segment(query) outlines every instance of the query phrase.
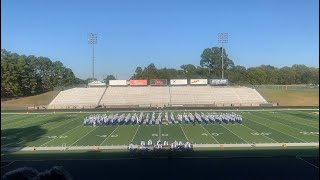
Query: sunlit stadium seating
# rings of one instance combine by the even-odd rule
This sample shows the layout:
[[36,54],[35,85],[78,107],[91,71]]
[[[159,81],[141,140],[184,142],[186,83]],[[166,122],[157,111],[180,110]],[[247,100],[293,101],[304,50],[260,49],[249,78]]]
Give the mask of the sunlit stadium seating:
[[261,103],[267,103],[265,99],[254,89],[245,87],[226,87],[222,89],[220,88],[212,87],[212,91],[213,97],[215,100],[216,104],[229,104],[227,103],[233,104],[250,106],[253,105],[257,106]]
[[104,95],[101,100],[100,105],[107,106],[118,105],[116,106],[127,105],[138,105],[142,106],[163,105],[167,105],[169,102],[169,87],[151,87],[145,86],[141,87],[108,87]]
[[148,86],[138,87],[126,86],[122,87],[116,86],[118,87],[98,88],[75,88],[63,91],[50,103],[48,108],[52,109],[71,108],[94,108],[98,105],[102,105],[104,107],[133,106],[150,107],[174,105],[203,105],[226,106],[258,106],[262,103],[267,103],[265,99],[254,89],[245,87],[234,87],[226,86],[228,87],[205,86]]
[[230,104],[239,105],[247,105],[249,106],[254,105],[258,105],[261,103],[266,103],[266,100],[254,89],[243,87],[225,87],[203,86],[172,86],[170,88],[171,104],[175,105],[193,104],[198,105],[196,104],[213,105],[211,104],[220,105],[232,105]]
[[73,108],[71,109],[77,108],[75,109],[84,108],[96,108],[106,88],[102,88],[100,87],[98,88],[74,88],[66,90],[60,92],[53,101],[49,104],[48,108],[51,109],[60,109]]

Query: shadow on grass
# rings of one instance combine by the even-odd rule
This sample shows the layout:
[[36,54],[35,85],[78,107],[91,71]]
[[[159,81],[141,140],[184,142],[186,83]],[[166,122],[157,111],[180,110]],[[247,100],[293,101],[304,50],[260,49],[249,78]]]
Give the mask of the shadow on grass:
[[17,151],[24,147],[25,147],[32,142],[37,140],[39,139],[46,134],[48,130],[41,127],[41,125],[52,122],[58,123],[59,122],[74,118],[71,116],[65,116],[61,117],[59,114],[58,116],[54,117],[38,122],[35,123],[31,126],[20,128],[2,129],[1,132],[1,148],[16,147],[14,151]]
[[8,147],[19,147],[14,151],[17,151],[26,146],[26,144],[36,140],[40,138],[48,131],[42,128],[38,125],[34,125],[36,126],[32,126],[23,128],[5,129],[1,130],[1,148]]
[[138,154],[131,155],[125,149],[121,152],[113,151],[88,151],[76,152],[72,151],[46,152],[35,151],[26,153],[16,153],[4,156],[3,159],[14,160],[18,160],[13,165],[3,168],[1,173],[23,166],[30,166],[42,170],[41,168],[49,169],[53,166],[60,165],[64,167],[76,179],[126,179],[139,176],[138,173],[145,178],[150,177],[157,179],[188,179],[192,178],[197,179],[213,179],[252,179],[317,179],[319,176],[319,171],[315,168],[295,157],[298,156],[307,156],[311,158],[310,162],[315,161],[319,162],[318,148],[303,149],[295,148],[294,149],[288,148],[289,149],[261,150],[207,150],[182,153],[162,154],[148,153],[144,155]]
[[254,148],[250,149],[238,148],[232,148],[228,149],[220,148],[201,150],[197,150],[190,152],[147,152],[143,154],[139,153],[130,153],[126,150],[94,150],[86,151],[88,150],[77,151],[73,150],[47,151],[37,151],[39,150],[24,152],[18,152],[10,154],[7,154],[1,159],[5,161],[10,160],[26,160],[24,161],[33,160],[90,160],[117,159],[139,159],[176,158],[240,158],[273,157],[287,157],[306,156],[310,156],[319,157],[319,148],[313,147],[287,147],[285,148]]

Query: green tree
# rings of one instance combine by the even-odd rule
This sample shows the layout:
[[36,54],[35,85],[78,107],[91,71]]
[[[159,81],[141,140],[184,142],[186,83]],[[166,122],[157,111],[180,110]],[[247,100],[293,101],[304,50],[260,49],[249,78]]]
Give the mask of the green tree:
[[107,76],[104,80],[108,86],[109,83],[109,80],[115,80],[117,79],[113,76],[115,75],[107,75]]
[[184,77],[185,78],[191,79],[192,78],[199,78],[198,72],[196,67],[194,65],[190,64],[185,64],[187,65],[181,65],[180,68],[182,69]]
[[[208,68],[210,73],[214,74],[215,76],[219,76],[219,74],[221,78],[222,66],[222,51],[221,47],[214,47],[210,48],[206,48],[201,55],[200,65],[203,67],[207,67]],[[229,58],[224,48],[223,50],[223,59],[224,63],[223,64],[224,70],[226,70],[230,69],[234,66],[234,62]]]
[[43,57],[36,57],[32,55],[28,56],[23,55],[19,55],[16,53],[12,53],[1,48],[1,97],[7,97],[5,98],[33,95],[45,92],[52,90],[57,86],[68,85],[74,84],[76,79],[71,69],[64,67],[62,63],[59,61],[52,62],[49,58]]

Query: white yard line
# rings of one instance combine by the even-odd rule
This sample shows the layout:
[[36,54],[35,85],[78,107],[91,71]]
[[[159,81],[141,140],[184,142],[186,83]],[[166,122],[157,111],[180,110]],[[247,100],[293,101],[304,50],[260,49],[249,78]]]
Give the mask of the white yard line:
[[[38,119],[37,118],[41,118],[42,116],[39,117],[39,116],[37,116],[29,119],[26,119],[26,120],[21,120],[21,121],[18,121],[13,123],[7,124],[6,125],[1,125],[2,127],[1,128],[6,126],[14,124],[19,123],[19,122],[24,121],[24,122],[29,121],[29,123],[26,124],[24,124],[22,126],[15,126],[14,128],[20,128],[20,127],[24,127],[28,125],[33,124],[33,123],[38,122]],[[53,117],[53,116],[48,116],[46,118],[43,119],[40,119],[41,120],[47,119],[48,117],[50,118],[50,117]],[[35,118],[37,119],[36,121],[34,121],[35,120]],[[3,128],[3,129],[7,129],[7,128]],[[32,121],[31,119],[33,119]],[[31,123],[30,120],[31,120]]]
[[118,128],[119,127],[120,127],[118,124],[117,128],[114,129],[106,138],[100,145],[100,146],[113,134]]
[[98,128],[99,127],[96,127],[94,128],[86,134],[84,135],[80,138],[74,142],[69,146],[71,146],[76,143],[80,140],[82,139],[89,134]]
[[[275,123],[287,126],[288,127],[298,130],[301,132],[305,131],[300,129],[299,129],[285,124],[270,120],[266,118],[253,114],[252,115],[260,118],[265,119],[269,121],[275,122]],[[313,135],[316,136],[318,135]]]
[[[81,126],[82,124],[79,125],[67,131],[60,135],[61,136],[77,128]],[[56,139],[52,139],[47,142],[41,145],[40,147],[45,146],[43,145],[47,144],[52,141]]]
[[161,141],[161,128],[159,124],[159,141]]
[[210,135],[214,141],[215,140],[218,144],[221,144],[217,141],[219,140],[217,140],[213,137],[211,133],[209,133],[207,129],[206,129],[200,124],[201,127],[209,134],[210,134]]
[[[294,123],[295,123],[307,126],[317,129],[320,129],[318,127],[310,125],[295,121],[291,121]],[[270,115],[279,119],[288,120],[288,119],[282,118],[280,117],[285,116],[287,115],[283,114],[279,116]],[[313,124],[317,124],[319,122],[310,122]],[[297,118],[299,117],[292,116],[291,119],[292,117]],[[301,118],[298,119],[301,119],[305,121],[305,119]],[[291,116],[287,117],[289,118]]]
[[300,157],[296,157],[299,159],[314,167],[318,169],[319,169],[319,167],[305,160]]
[[1,122],[6,122],[14,120],[20,118],[18,117],[22,117],[18,114],[14,114],[13,116],[10,116],[6,118],[2,117],[0,118],[2,118]]
[[241,137],[230,130],[223,125],[220,125],[229,131],[233,134],[235,135],[247,143],[250,144],[249,142],[242,138]]
[[[36,118],[40,118],[37,116],[27,119],[23,119],[10,123],[4,125],[0,125],[3,127],[12,125],[20,122],[20,123],[23,122],[31,120]],[[18,125],[18,127],[19,127],[19,126]]]
[[[304,115],[310,115],[311,117],[315,117],[316,118],[317,116],[319,121],[319,112],[311,112],[307,114]],[[297,112],[305,113],[307,112],[299,111]]]
[[140,127],[140,125],[139,125],[131,141],[132,143]]
[[[47,133],[50,133],[48,132],[59,127],[68,123],[72,122],[79,119],[75,118],[71,118],[75,120],[65,122],[65,123],[59,125],[51,128],[49,129],[48,129]],[[4,145],[7,146],[13,144],[21,143],[25,141],[25,139],[17,142],[14,142],[7,144]],[[25,137],[29,137],[34,135],[35,134],[39,133],[40,132],[36,132],[31,134],[30,134],[27,136]],[[17,135],[18,135],[22,133],[21,131],[20,133],[14,134]],[[49,121],[48,123],[50,123]]]
[[1,169],[9,166],[15,162],[17,161],[13,161],[11,162],[6,165],[1,167]]
[[[280,143],[264,135],[262,135],[262,136],[267,138],[276,143]],[[258,132],[242,124],[240,124],[240,125],[245,127],[257,133],[258,133]]]
[[190,142],[185,133],[180,123],[180,127],[182,131],[188,142]]
[[[256,121],[253,122],[255,122],[262,125],[270,128],[276,131],[287,135],[292,137],[296,139],[298,139],[306,143],[307,143],[307,142],[294,136],[288,134],[282,131],[280,131],[271,127],[266,125],[267,124],[262,124]],[[250,121],[252,121],[251,119]]]
[[[296,116],[297,114],[284,113],[280,113],[281,115],[290,117],[294,117],[298,119],[303,119],[301,120],[308,121],[314,123],[319,123],[319,121],[310,120],[306,120],[306,118],[301,118],[303,117]],[[303,113],[301,114],[307,117],[307,118],[310,117],[320,117],[318,116],[319,114],[310,113],[306,114],[306,112],[301,111],[297,111],[295,112],[299,112],[299,114]],[[317,120],[319,120],[318,118]]]

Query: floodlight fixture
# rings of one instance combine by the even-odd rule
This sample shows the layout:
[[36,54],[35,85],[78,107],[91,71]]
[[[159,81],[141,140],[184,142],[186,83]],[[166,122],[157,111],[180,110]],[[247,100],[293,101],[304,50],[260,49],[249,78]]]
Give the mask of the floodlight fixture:
[[228,33],[222,32],[224,33],[218,33],[218,43],[222,44],[221,45],[222,57],[222,74],[221,76],[223,80],[224,78],[224,66],[223,55],[224,57],[223,50],[223,45],[224,43],[228,43]]
[[97,44],[97,34],[93,33],[88,33],[87,36],[89,45],[90,44],[92,44],[92,79],[94,82],[94,57],[95,59],[94,52],[94,45]]

